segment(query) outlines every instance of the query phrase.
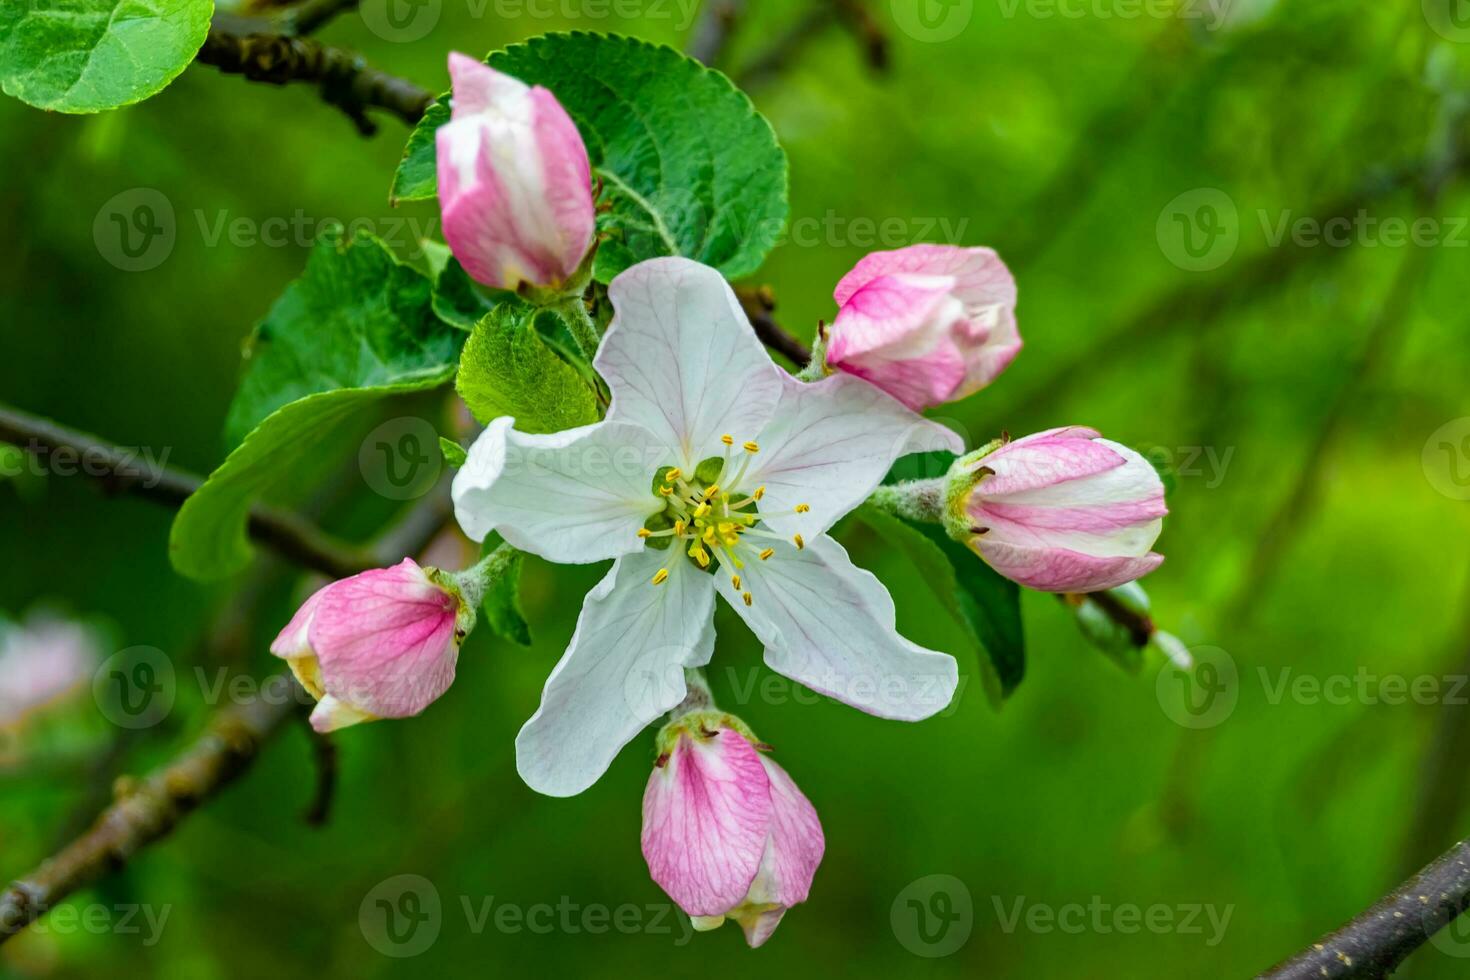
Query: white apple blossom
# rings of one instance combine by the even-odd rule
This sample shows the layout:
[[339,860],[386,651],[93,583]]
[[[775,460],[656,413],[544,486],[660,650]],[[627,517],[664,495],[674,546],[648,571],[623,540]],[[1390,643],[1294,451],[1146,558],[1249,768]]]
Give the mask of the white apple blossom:
[[497,418],[477,440],[452,487],[457,517],[466,533],[480,541],[493,529],[516,547],[561,564],[617,560],[606,576],[587,596],[570,645],[546,683],[540,707],[517,736],[517,769],[530,787],[552,796],[573,795],[593,784],[628,740],[686,696],[683,670],[708,664],[716,640],[711,616],[718,591],[764,644],[767,666],[808,687],[881,717],[918,721],[943,709],[953,697],[958,675],[953,657],[916,646],[896,633],[894,601],[875,576],[852,565],[844,548],[825,532],[867,498],[900,455],[942,449],[962,451],[960,439],[866,382],[844,374],[805,384],[774,365],[753,333],[733,293],[718,271],[680,257],[641,262],[608,287],[615,315],[594,363],[613,395],[603,422],[548,435],[518,433],[511,418]]

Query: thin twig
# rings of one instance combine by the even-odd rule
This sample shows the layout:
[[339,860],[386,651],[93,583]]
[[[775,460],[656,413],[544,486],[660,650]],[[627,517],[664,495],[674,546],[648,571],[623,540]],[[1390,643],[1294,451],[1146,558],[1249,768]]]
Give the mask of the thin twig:
[[[135,786],[123,780],[117,799],[86,832],[0,895],[0,944],[43,914],[76,889],[126,864],[141,848],[165,836],[187,814],[236,780],[254,759],[261,745],[284,727],[284,723],[309,699],[289,675],[275,675],[260,684],[261,697],[219,710],[203,734],[182,756]],[[324,765],[323,747],[318,742],[318,789],[307,819],[319,812],[324,820],[335,784],[335,765]],[[413,522],[416,538],[401,537],[401,547],[418,554],[443,527]],[[432,510],[432,500],[419,507]]]
[[[1450,835],[1463,808],[1466,792],[1463,770],[1463,762],[1470,754],[1470,707],[1460,698],[1444,697],[1438,706],[1432,735],[1425,750],[1419,790],[1410,828],[1404,837],[1404,867],[1411,868],[1423,863],[1426,843],[1441,840]],[[1466,611],[1466,617],[1454,639],[1455,648],[1451,652],[1456,665],[1448,676],[1463,677],[1470,674],[1470,601],[1462,601],[1460,608]]]
[[809,43],[820,35],[827,28],[838,22],[838,9],[834,3],[822,0],[803,14],[793,26],[774,40],[763,52],[737,72],[735,77],[741,87],[748,90],[774,78],[802,53]]
[[732,37],[744,12],[745,0],[706,0],[701,9],[699,18],[693,29],[687,51],[690,56],[711,67],[718,67],[721,62]]
[[294,681],[280,674],[261,688],[282,695],[274,698],[259,698],[222,710],[195,743],[176,760],[135,785],[119,781],[116,801],[100,815],[91,828],[31,873],[19,879],[0,895],[0,944],[20,931],[71,893],[125,864],[138,850],[167,834],[184,816],[238,778],[254,760],[262,744],[281,727],[298,707]]
[[282,33],[304,36],[313,33],[340,14],[357,9],[361,0],[306,0],[285,10],[279,21]]
[[811,350],[806,344],[780,326],[772,316],[775,306],[775,298],[768,286],[756,287],[737,287],[736,293],[755,333],[765,345],[787,357],[799,368],[807,366],[811,359]]
[[259,26],[254,22],[243,22],[220,15],[216,19],[196,59],[199,63],[212,66],[227,74],[240,74],[252,81],[278,85],[299,82],[318,85],[322,99],[345,113],[363,136],[372,136],[378,128],[367,113],[368,108],[387,110],[412,127],[433,102],[434,94],[408,81],[369,66],[361,55],[306,38],[274,33],[249,33]]
[[1072,606],[1080,606],[1083,602],[1090,600],[1117,625],[1127,630],[1133,643],[1140,648],[1147,646],[1154,636],[1157,630],[1152,618],[1145,613],[1138,612],[1128,607],[1110,592],[1105,591],[1086,593],[1072,593],[1060,594],[1059,598],[1065,603]]
[[[160,465],[96,437],[5,406],[0,406],[0,441],[13,444],[36,458],[51,455],[54,467],[61,453],[67,455],[67,466],[97,480],[107,493],[128,494],[174,507],[180,506],[203,483],[198,476]],[[370,558],[351,546],[333,539],[312,524],[296,516],[264,507],[255,507],[249,516],[248,531],[250,537],[298,564],[338,579],[373,567]]]
[[1347,980],[1375,980],[1389,976],[1401,962],[1470,906],[1470,841],[1462,841],[1393,893],[1350,922],[1292,958],[1259,975],[1257,980]]
[[307,728],[312,747],[317,780],[313,799],[304,815],[307,824],[314,827],[322,827],[329,819],[337,785],[338,769],[338,748],[331,735],[315,731],[308,723]]
[[890,66],[889,38],[886,32],[863,0],[830,0],[836,7],[840,22],[852,33],[862,46],[867,64],[875,72],[881,74],[887,71]]

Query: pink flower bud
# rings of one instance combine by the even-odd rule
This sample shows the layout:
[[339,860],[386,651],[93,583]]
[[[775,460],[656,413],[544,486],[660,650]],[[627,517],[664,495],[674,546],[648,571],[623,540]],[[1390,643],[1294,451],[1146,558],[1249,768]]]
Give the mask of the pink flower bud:
[[285,659],[302,685],[319,702],[310,717],[313,728],[324,733],[364,721],[415,716],[444,693],[453,682],[460,642],[468,628],[458,620],[473,621],[473,610],[463,609],[459,597],[435,580],[438,575],[407,559],[395,567],[367,571],[325,586],[307,600],[271,645],[271,652]]
[[87,685],[99,664],[98,639],[94,631],[81,623],[34,615],[23,625],[0,627],[0,730],[20,725],[33,715],[61,702]]
[[920,244],[897,250],[868,254],[839,282],[834,295],[840,310],[830,330],[826,364],[869,381],[916,411],[970,395],[993,381],[1015,357],[1022,345],[1015,318],[1016,286],[1010,272],[992,249]]
[[1001,574],[1025,586],[1047,592],[1093,592],[1117,587],[1152,572],[1164,559],[1151,551],[1167,512],[1162,481],[1151,464],[1131,448],[1103,439],[1092,428],[1066,427],[1047,431],[961,458],[950,475],[951,520],[969,524],[959,529],[978,553]]
[[451,121],[438,129],[436,136],[438,189],[446,242],[471,277],[487,286],[515,290],[524,282],[536,287],[557,287],[577,270],[587,254],[596,228],[588,154],[574,123],[549,90],[525,84],[465,55],[451,52],[448,63],[452,81]]
[[750,738],[733,728],[719,727],[718,712],[686,716],[660,737],[660,746],[669,745],[651,776],[643,800],[642,849],[654,881],[690,916],[696,931],[717,928],[728,916],[740,924],[751,947],[761,946],[774,931],[788,907],[805,900],[824,851],[824,836],[815,809],[781,767],[755,748]]

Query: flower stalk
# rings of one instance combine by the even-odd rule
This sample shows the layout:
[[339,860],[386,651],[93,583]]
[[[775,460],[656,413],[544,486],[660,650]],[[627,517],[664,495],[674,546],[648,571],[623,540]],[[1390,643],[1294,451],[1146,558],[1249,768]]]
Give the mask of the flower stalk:
[[944,478],[908,481],[877,488],[867,502],[896,516],[924,523],[943,523],[945,514],[946,482]]
[[565,322],[583,356],[590,362],[595,355],[600,344],[600,334],[580,294],[566,296],[552,307]]

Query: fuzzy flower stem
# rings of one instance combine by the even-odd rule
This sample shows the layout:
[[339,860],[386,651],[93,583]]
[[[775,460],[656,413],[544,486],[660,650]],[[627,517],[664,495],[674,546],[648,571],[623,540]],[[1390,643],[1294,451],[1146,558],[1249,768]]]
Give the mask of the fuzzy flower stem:
[[690,713],[717,710],[707,681],[702,668],[684,668],[687,692],[683,701],[670,712],[669,720],[673,721]]
[[477,608],[491,585],[500,579],[519,558],[519,551],[510,545],[503,543],[470,568],[459,572],[444,573],[445,582],[453,587],[466,607],[470,609]]
[[908,481],[893,485],[879,487],[868,499],[869,503],[891,513],[911,520],[928,523],[943,523],[946,497],[944,478]]
[[596,353],[600,342],[600,336],[581,295],[572,295],[556,304],[554,308],[566,323],[582,354],[590,362]]

